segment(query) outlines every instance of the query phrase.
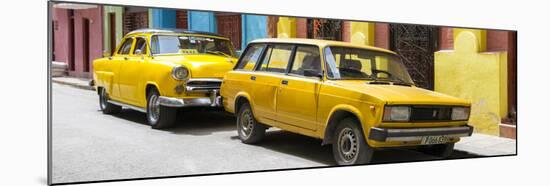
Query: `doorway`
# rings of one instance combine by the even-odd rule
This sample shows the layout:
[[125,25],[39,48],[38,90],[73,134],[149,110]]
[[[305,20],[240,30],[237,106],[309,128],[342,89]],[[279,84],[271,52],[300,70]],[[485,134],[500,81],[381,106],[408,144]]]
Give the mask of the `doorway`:
[[424,89],[434,90],[434,52],[437,50],[439,27],[420,25],[398,24],[390,24],[390,49],[396,52],[400,57],[404,64],[407,68],[410,75],[416,85]]
[[110,39],[110,46],[109,52],[110,50],[111,56],[113,54],[116,48],[116,14],[114,13],[109,13],[109,23],[110,29],[109,33]]
[[239,50],[241,47],[241,39],[242,35],[241,28],[242,30],[241,21],[241,16],[240,14],[230,13],[216,13],[217,25],[218,33],[221,35],[229,38],[233,44],[235,49]]
[[82,30],[83,44],[82,48],[83,50],[83,56],[82,60],[83,70],[85,72],[89,72],[90,68],[89,69],[90,63],[90,38],[90,20],[86,18],[83,18],[82,26],[83,26]]
[[75,27],[74,14],[74,10],[68,10],[69,18],[69,26],[68,24],[69,30],[68,34],[69,44],[68,48],[69,50],[68,57],[68,61],[69,71],[75,71]]
[[329,40],[342,41],[342,29],[343,21],[339,20],[319,19],[308,19],[307,22],[307,37],[309,38],[318,39]]
[[187,14],[188,14],[186,10],[176,10],[176,28],[183,29],[188,29],[188,18]]

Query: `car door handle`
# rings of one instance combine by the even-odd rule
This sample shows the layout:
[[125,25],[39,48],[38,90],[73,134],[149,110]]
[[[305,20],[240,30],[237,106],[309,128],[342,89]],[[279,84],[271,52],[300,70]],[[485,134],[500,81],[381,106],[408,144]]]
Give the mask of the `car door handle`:
[[288,80],[283,80],[282,79],[281,84],[286,85],[288,85]]
[[250,79],[255,81],[256,80],[256,76],[251,76]]
[[128,57],[125,57],[122,59],[127,60],[128,60]]

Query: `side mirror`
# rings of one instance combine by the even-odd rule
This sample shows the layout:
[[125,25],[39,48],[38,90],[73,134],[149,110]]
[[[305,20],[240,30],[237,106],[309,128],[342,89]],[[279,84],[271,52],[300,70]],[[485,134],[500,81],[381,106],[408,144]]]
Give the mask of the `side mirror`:
[[304,72],[304,76],[309,77],[316,77],[322,79],[323,76],[322,71],[317,70],[313,69],[305,69]]

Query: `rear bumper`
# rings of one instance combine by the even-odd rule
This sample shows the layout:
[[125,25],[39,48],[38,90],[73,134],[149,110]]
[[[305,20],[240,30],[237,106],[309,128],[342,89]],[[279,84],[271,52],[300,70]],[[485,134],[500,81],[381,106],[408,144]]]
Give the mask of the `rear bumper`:
[[223,97],[219,96],[218,90],[213,90],[209,91],[209,97],[189,98],[176,98],[161,96],[159,97],[160,105],[162,105],[168,107],[221,107],[222,105],[222,98]]
[[405,141],[419,141],[425,136],[439,136],[458,137],[462,137],[471,136],[473,131],[473,127],[468,125],[453,127],[442,127],[420,128],[402,128],[398,129],[390,128],[382,128],[374,127],[370,129],[369,139],[380,142]]

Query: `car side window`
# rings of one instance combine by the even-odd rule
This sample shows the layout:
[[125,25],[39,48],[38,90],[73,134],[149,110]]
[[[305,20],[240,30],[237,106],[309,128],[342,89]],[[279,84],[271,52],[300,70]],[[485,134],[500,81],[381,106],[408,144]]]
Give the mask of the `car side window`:
[[250,71],[254,69],[255,65],[258,61],[260,59],[263,48],[265,48],[265,45],[256,44],[251,46],[246,50],[246,52],[239,63],[236,69],[250,70]]
[[135,38],[127,38],[122,45],[118,51],[118,54],[123,55],[128,55],[130,52],[134,39]]
[[132,54],[137,55],[143,55],[147,53],[147,47],[146,40],[143,38],[139,37],[137,38],[136,39],[136,43],[133,51]]
[[260,67],[260,71],[277,72],[282,73],[286,72],[287,67],[292,53],[293,47],[292,45],[273,45],[275,46],[270,46],[267,50],[264,58],[262,62]]
[[290,73],[305,76],[321,75],[322,73],[321,60],[319,50],[319,48],[314,46],[298,46],[293,62],[292,67]]

